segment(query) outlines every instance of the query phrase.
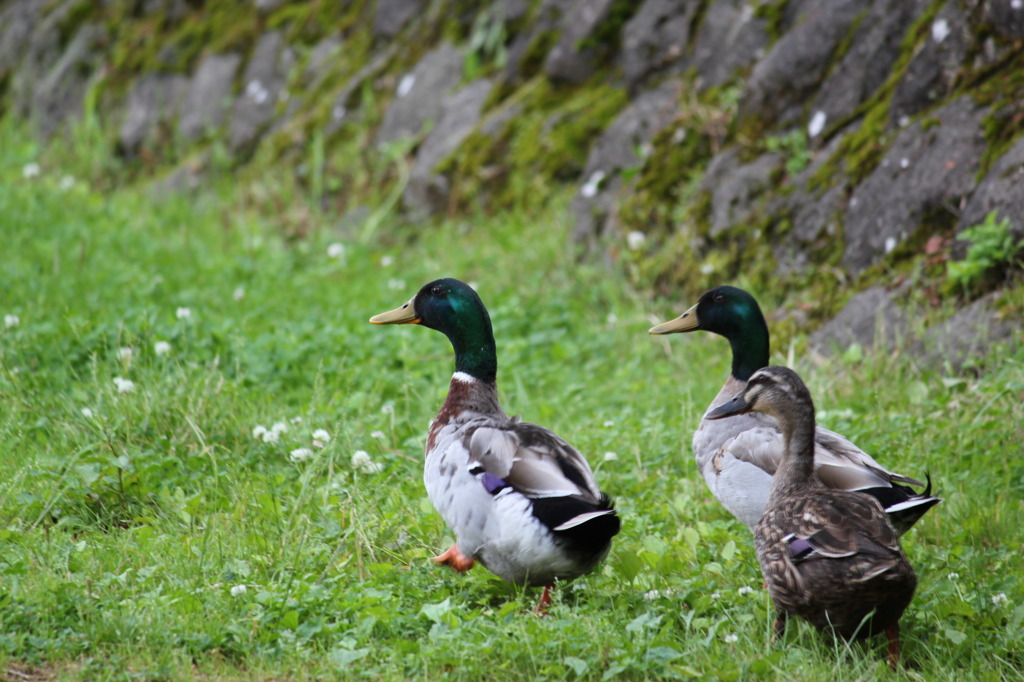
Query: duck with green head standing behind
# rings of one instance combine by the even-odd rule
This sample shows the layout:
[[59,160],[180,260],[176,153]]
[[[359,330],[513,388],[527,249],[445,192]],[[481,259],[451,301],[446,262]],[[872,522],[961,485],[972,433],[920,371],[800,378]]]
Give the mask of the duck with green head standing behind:
[[[692,445],[697,464],[711,492],[727,510],[752,530],[764,510],[772,480],[784,453],[783,434],[773,416],[758,412],[750,412],[734,419],[715,421],[703,418],[693,436]],[[730,286],[719,286],[703,294],[698,302],[680,316],[651,328],[649,333],[657,335],[704,330],[724,336],[732,348],[732,366],[730,376],[708,409],[714,408],[735,396],[755,372],[769,364],[769,332],[763,313],[753,296],[744,290]],[[898,533],[904,533],[933,506],[942,500],[931,494],[930,483],[921,494],[910,487],[926,485],[910,477],[889,471],[843,436],[818,426],[814,431],[815,465],[818,476],[827,487],[863,492],[877,498],[889,514]]]

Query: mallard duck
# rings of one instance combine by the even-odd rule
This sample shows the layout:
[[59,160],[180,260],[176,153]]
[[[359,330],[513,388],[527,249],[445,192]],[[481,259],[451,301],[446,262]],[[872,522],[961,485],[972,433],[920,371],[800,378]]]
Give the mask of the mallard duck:
[[774,631],[781,637],[788,614],[804,617],[816,627],[849,639],[885,631],[889,641],[889,663],[894,667],[900,655],[899,618],[910,603],[917,584],[916,574],[899,544],[899,536],[878,500],[868,495],[827,487],[815,472],[815,409],[808,388],[794,371],[784,367],[768,367],[753,373],[743,390],[705,415],[711,421],[753,410],[775,416],[784,438],[784,454],[772,481],[766,508],[754,530],[756,553],[777,614]]
[[[785,451],[782,433],[772,416],[753,412],[737,418],[720,422],[703,419],[693,437],[692,446],[697,464],[713,494],[726,509],[752,530],[764,510],[772,478]],[[763,314],[755,299],[747,291],[729,286],[719,286],[703,294],[697,303],[679,317],[650,328],[649,334],[665,334],[703,330],[719,334],[728,339],[732,349],[731,375],[710,405],[711,409],[733,397],[756,371],[769,365],[769,333]],[[901,474],[890,472],[840,434],[818,426],[815,432],[815,465],[818,476],[827,487],[862,492],[876,497],[887,511],[898,532],[902,534],[941,499],[931,495],[931,485]],[[919,495],[910,486],[925,486]]]
[[445,402],[430,427],[426,441],[424,480],[429,498],[457,539],[454,545],[433,560],[459,571],[467,571],[478,561],[501,578],[516,585],[544,586],[537,612],[544,612],[550,603],[550,589],[556,580],[570,580],[591,571],[609,552],[612,537],[620,531],[620,520],[608,496],[600,491],[588,463],[578,451],[552,431],[507,415],[500,406],[496,384],[497,363],[495,342],[489,314],[474,289],[456,279],[440,279],[424,285],[415,297],[397,309],[371,317],[371,324],[419,324],[446,334],[455,351],[455,370]]

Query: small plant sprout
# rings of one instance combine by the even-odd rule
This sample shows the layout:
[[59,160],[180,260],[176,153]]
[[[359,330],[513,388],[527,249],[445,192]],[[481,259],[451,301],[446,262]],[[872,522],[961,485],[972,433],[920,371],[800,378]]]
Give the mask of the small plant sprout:
[[176,318],[180,320],[184,320],[191,319],[192,315],[191,309],[187,307],[178,307],[176,310]]
[[135,385],[133,381],[119,377],[115,377],[113,381],[119,394],[131,393],[135,391]]
[[154,351],[156,355],[160,356],[168,354],[171,350],[171,346],[169,342],[165,341],[159,341],[154,344]]
[[1011,231],[1011,225],[1008,219],[999,219],[996,210],[988,213],[982,223],[964,230],[956,239],[970,242],[964,260],[949,262],[947,268],[948,282],[953,288],[964,291],[974,288],[998,270],[1012,265],[1024,248],[1024,239],[1015,240]]
[[362,473],[367,474],[377,473],[383,470],[383,465],[372,460],[367,452],[362,450],[358,450],[353,454],[351,459],[353,468]]
[[20,323],[20,319],[18,315],[12,314],[8,314],[4,316],[4,326],[9,329],[18,326]]

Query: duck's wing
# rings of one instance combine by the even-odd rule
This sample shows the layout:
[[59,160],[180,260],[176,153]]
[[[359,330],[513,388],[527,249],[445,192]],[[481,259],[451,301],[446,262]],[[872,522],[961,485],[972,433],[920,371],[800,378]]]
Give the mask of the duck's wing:
[[[889,487],[896,483],[924,487],[924,483],[904,475],[891,472],[885,469],[870,456],[844,437],[827,429],[817,428],[815,436],[815,471],[827,487],[845,490],[858,490],[881,487]],[[785,446],[783,434],[775,425],[761,424],[738,433],[724,442],[716,455],[716,463],[723,461],[726,455],[730,455],[737,460],[756,466],[772,476],[781,461]]]
[[815,458],[816,470],[820,478],[830,487],[852,490],[871,487],[888,486],[894,483],[923,487],[924,483],[910,477],[889,471],[876,462],[871,456],[863,451],[843,436],[825,428],[817,427],[815,435]]
[[850,578],[855,581],[866,580],[893,565],[902,554],[897,534],[881,505],[873,498],[863,495],[846,493],[841,491],[820,490],[815,494],[801,498],[784,514],[790,531],[783,539],[787,543],[791,559],[795,562],[816,559],[856,558],[850,567]]
[[590,468],[586,461],[575,448],[549,430],[536,425],[514,420],[503,426],[482,426],[473,432],[468,444],[471,473],[485,472],[497,478],[529,498],[541,498],[573,496],[596,504],[602,497]]

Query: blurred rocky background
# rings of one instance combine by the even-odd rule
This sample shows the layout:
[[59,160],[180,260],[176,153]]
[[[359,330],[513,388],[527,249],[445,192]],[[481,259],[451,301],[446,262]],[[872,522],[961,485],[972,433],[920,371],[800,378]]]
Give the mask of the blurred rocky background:
[[1019,337],[1020,306],[999,292],[1019,286],[1024,199],[1024,0],[335,0],[7,0],[0,8],[0,114],[24,120],[47,145],[90,144],[97,150],[96,183],[149,183],[154,196],[195,190],[208,177],[272,168],[279,182],[253,190],[253,198],[280,212],[282,228],[302,237],[304,214],[279,188],[294,189],[356,239],[399,221],[427,231],[433,221],[500,212],[550,210],[554,201],[570,212],[578,257],[625,269],[640,288],[688,302],[708,286],[735,281],[788,305],[770,321],[781,333],[817,329],[810,343],[824,355],[849,345],[893,344],[913,333],[918,310],[952,301],[953,317],[934,324],[929,343],[946,357],[968,358],[972,344]]

